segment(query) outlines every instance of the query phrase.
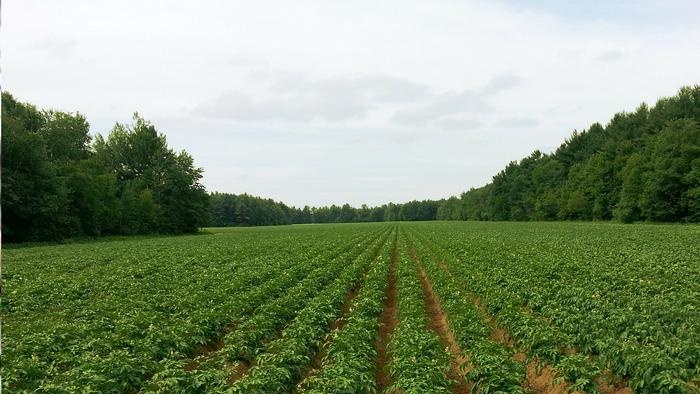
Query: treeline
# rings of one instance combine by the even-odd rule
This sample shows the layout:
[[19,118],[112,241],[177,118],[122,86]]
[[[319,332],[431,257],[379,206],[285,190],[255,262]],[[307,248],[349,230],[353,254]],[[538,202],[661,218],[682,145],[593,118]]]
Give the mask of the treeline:
[[616,114],[606,126],[595,123],[586,130],[574,133],[552,155],[536,151],[518,162],[512,162],[494,177],[492,182],[441,202],[437,212],[437,218],[447,220],[616,220],[624,222],[645,221],[672,222],[700,222],[700,86],[682,88],[676,96],[660,99],[652,109],[643,103],[634,112]]
[[391,203],[376,207],[369,207],[364,204],[358,208],[353,207],[348,204],[319,207],[312,207],[306,206],[302,208],[290,207],[281,202],[243,194],[213,193],[210,196],[210,213],[213,226],[245,226],[322,223],[398,221],[406,220],[415,221],[435,219],[438,207],[438,201],[413,201],[401,204]]
[[378,207],[352,207],[347,204],[340,206],[294,208],[275,201],[245,194],[207,193],[201,183],[202,169],[194,167],[192,157],[185,152],[175,152],[168,147],[166,139],[152,124],[136,114],[131,125],[116,124],[106,137],[89,135],[90,126],[83,114],[39,109],[30,104],[19,102],[10,93],[2,92],[2,233],[4,242],[52,241],[83,236],[192,233],[204,226],[251,226],[302,223],[327,223],[396,220],[435,220],[438,202],[432,201],[414,201],[403,204],[388,204]]
[[2,241],[15,242],[56,240],[79,236],[95,236],[111,234],[182,233],[195,231],[208,221],[208,196],[200,182],[202,170],[193,166],[192,157],[185,152],[175,152],[167,146],[165,136],[157,132],[153,125],[135,114],[132,125],[116,124],[107,137],[98,135],[93,139],[89,133],[89,124],[82,114],[38,109],[32,105],[16,101],[8,92],[2,92]]
[[181,233],[193,232],[206,225],[229,226],[417,220],[597,220],[684,222],[700,222],[700,86],[682,88],[676,96],[661,99],[652,107],[642,104],[634,112],[616,114],[605,127],[596,122],[586,130],[574,133],[552,155],[536,151],[522,160],[512,162],[485,186],[471,189],[460,196],[438,201],[413,201],[402,204],[391,203],[376,207],[341,205],[296,208],[271,200],[243,194],[207,193],[201,183],[202,169],[194,167],[192,157],[185,152],[174,152],[153,125],[136,114],[131,125],[116,124],[106,137],[89,135],[89,123],[82,114],[38,109],[30,104],[18,102],[7,92],[2,93],[2,235],[5,242],[45,241],[80,236],[96,236],[112,234]]

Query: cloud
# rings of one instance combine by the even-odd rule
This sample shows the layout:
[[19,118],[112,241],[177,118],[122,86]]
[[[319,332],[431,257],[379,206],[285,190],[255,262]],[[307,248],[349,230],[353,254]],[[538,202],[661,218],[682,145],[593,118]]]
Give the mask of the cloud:
[[496,124],[499,126],[511,128],[521,128],[532,127],[536,126],[540,124],[539,120],[529,117],[510,117],[499,120]]
[[443,118],[437,121],[436,124],[439,128],[448,130],[463,131],[475,129],[480,127],[482,123],[477,118],[469,117],[458,116],[449,117]]
[[605,62],[613,62],[621,59],[625,56],[625,52],[618,50],[607,50],[595,56],[595,60]]
[[72,53],[77,42],[73,39],[47,38],[35,42],[30,45],[30,48],[36,51],[47,53],[50,57],[65,58],[69,57]]
[[521,84],[522,78],[515,75],[507,74],[505,75],[500,75],[491,79],[488,83],[479,89],[478,88],[478,92],[483,96],[490,96],[516,87]]
[[314,120],[318,118],[330,121],[338,121],[361,117],[365,116],[368,110],[368,105],[360,101],[353,101],[344,97],[327,98],[311,97],[302,98],[294,96],[268,98],[257,100],[247,93],[236,91],[226,91],[216,98],[205,102],[197,106],[194,111],[197,114],[214,118],[243,121],[258,121],[281,120],[301,122]]
[[260,59],[253,57],[237,53],[230,56],[227,61],[227,64],[233,67],[247,68],[250,67],[257,67],[262,65],[266,65],[266,62]]
[[[21,99],[43,107],[84,112],[96,131],[105,132],[136,109],[155,123],[175,149],[187,149],[206,171],[204,181],[209,190],[258,193],[298,204],[340,202],[383,202],[428,197],[484,184],[510,160],[525,156],[538,147],[559,145],[573,129],[604,121],[620,110],[632,111],[641,100],[652,103],[659,97],[673,95],[680,86],[700,82],[700,47],[699,1],[657,2],[579,2],[546,0],[532,3],[514,0],[436,1],[271,2],[257,1],[161,2],[129,0],[106,2],[69,0],[69,6],[63,1],[9,1],[2,4],[4,33],[2,70],[7,76],[2,85]],[[378,189],[353,180],[360,165],[372,176],[410,176],[413,182],[386,182]],[[293,177],[280,171],[292,164],[300,169]],[[337,184],[315,186],[318,179],[337,178]],[[84,23],[67,23],[66,15],[81,15]],[[247,172],[246,180],[234,179]]]
[[229,90],[212,99],[199,104],[194,109],[195,114],[208,117],[246,121],[291,120],[289,121],[311,121],[317,119],[334,122],[365,118],[369,112],[381,105],[409,102],[423,99],[430,94],[426,86],[402,79],[381,75],[344,75],[319,79],[310,79],[299,73],[255,71],[253,77],[269,81],[267,88],[256,97],[250,93]]
[[521,80],[518,76],[504,75],[493,78],[481,87],[456,92],[452,91],[436,95],[430,99],[428,104],[415,108],[399,110],[394,115],[392,120],[396,123],[403,125],[416,126],[424,126],[439,121],[443,118],[454,115],[474,114],[492,111],[493,107],[489,102],[491,97],[503,91],[511,89],[519,85]]
[[432,126],[447,130],[471,130],[482,125],[477,115],[495,110],[489,101],[498,94],[516,87],[521,83],[521,78],[513,75],[500,75],[475,88],[437,93],[425,85],[405,79],[379,74],[353,74],[339,75],[322,78],[310,78],[304,73],[276,70],[263,67],[251,70],[248,74],[248,80],[260,87],[254,93],[233,89],[227,90],[212,98],[196,105],[192,112],[194,116],[248,122],[290,121],[295,122],[308,122],[319,120],[334,123],[366,120],[373,111],[383,111],[394,125],[409,127],[425,127]]
[[430,122],[449,115],[460,113],[490,111],[491,107],[486,101],[482,95],[470,90],[466,90],[459,92],[448,92],[437,96],[428,104],[418,108],[400,110],[393,116],[393,120],[400,125],[425,126]]

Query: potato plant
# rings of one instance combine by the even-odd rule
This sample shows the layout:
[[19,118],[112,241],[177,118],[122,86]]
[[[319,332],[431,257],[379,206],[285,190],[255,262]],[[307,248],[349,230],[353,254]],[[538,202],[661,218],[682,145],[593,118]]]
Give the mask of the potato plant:
[[418,271],[408,255],[407,241],[402,237],[399,243],[400,252],[397,270],[399,300],[398,309],[398,325],[389,342],[389,352],[391,359],[389,368],[393,382],[387,391],[391,392],[414,393],[449,393],[449,381],[447,377],[447,373],[450,367],[450,359],[449,355],[442,345],[438,336],[428,329],[428,318],[426,314],[421,286],[418,277]]
[[[375,393],[446,393],[468,385],[474,393],[526,393],[533,388],[532,365],[549,368],[551,386],[565,381],[569,389],[591,394],[610,391],[609,386],[638,394],[699,394],[700,378],[700,228],[695,226],[561,223],[402,222],[396,223],[305,225],[280,227],[210,229],[206,235],[138,237],[57,245],[21,245],[3,249],[3,317],[2,390],[9,393],[290,393]],[[436,304],[443,325],[436,329]],[[388,320],[392,330],[379,330]]]
[[328,339],[329,346],[324,349],[325,353],[320,369],[300,384],[299,392],[312,394],[331,393],[375,393],[376,389],[374,362],[377,356],[374,341],[378,334],[379,328],[379,315],[382,310],[391,256],[392,247],[396,247],[396,237],[391,243],[387,242],[375,263],[371,266],[364,284],[359,294],[352,304],[346,325],[342,329],[331,332]]

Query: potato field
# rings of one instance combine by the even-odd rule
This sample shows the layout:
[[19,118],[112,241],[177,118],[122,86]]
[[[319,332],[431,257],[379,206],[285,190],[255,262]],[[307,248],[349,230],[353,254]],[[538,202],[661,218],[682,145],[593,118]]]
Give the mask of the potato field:
[[637,225],[574,223],[405,222],[209,229],[202,235],[126,238],[60,245],[16,246],[3,250],[2,345],[2,390],[7,393],[585,393],[700,393],[700,227],[688,225]]

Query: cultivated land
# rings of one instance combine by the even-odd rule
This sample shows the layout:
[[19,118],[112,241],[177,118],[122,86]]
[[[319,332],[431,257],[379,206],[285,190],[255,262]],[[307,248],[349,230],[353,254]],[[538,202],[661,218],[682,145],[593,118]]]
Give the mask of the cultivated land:
[[700,227],[679,225],[629,225],[578,223],[425,222],[286,226],[280,227],[211,229],[209,235],[126,239],[62,245],[4,249],[2,385],[5,392],[71,393],[78,392],[122,392],[341,393],[364,392],[445,393],[563,393],[568,390],[592,393],[697,393],[700,381]]

